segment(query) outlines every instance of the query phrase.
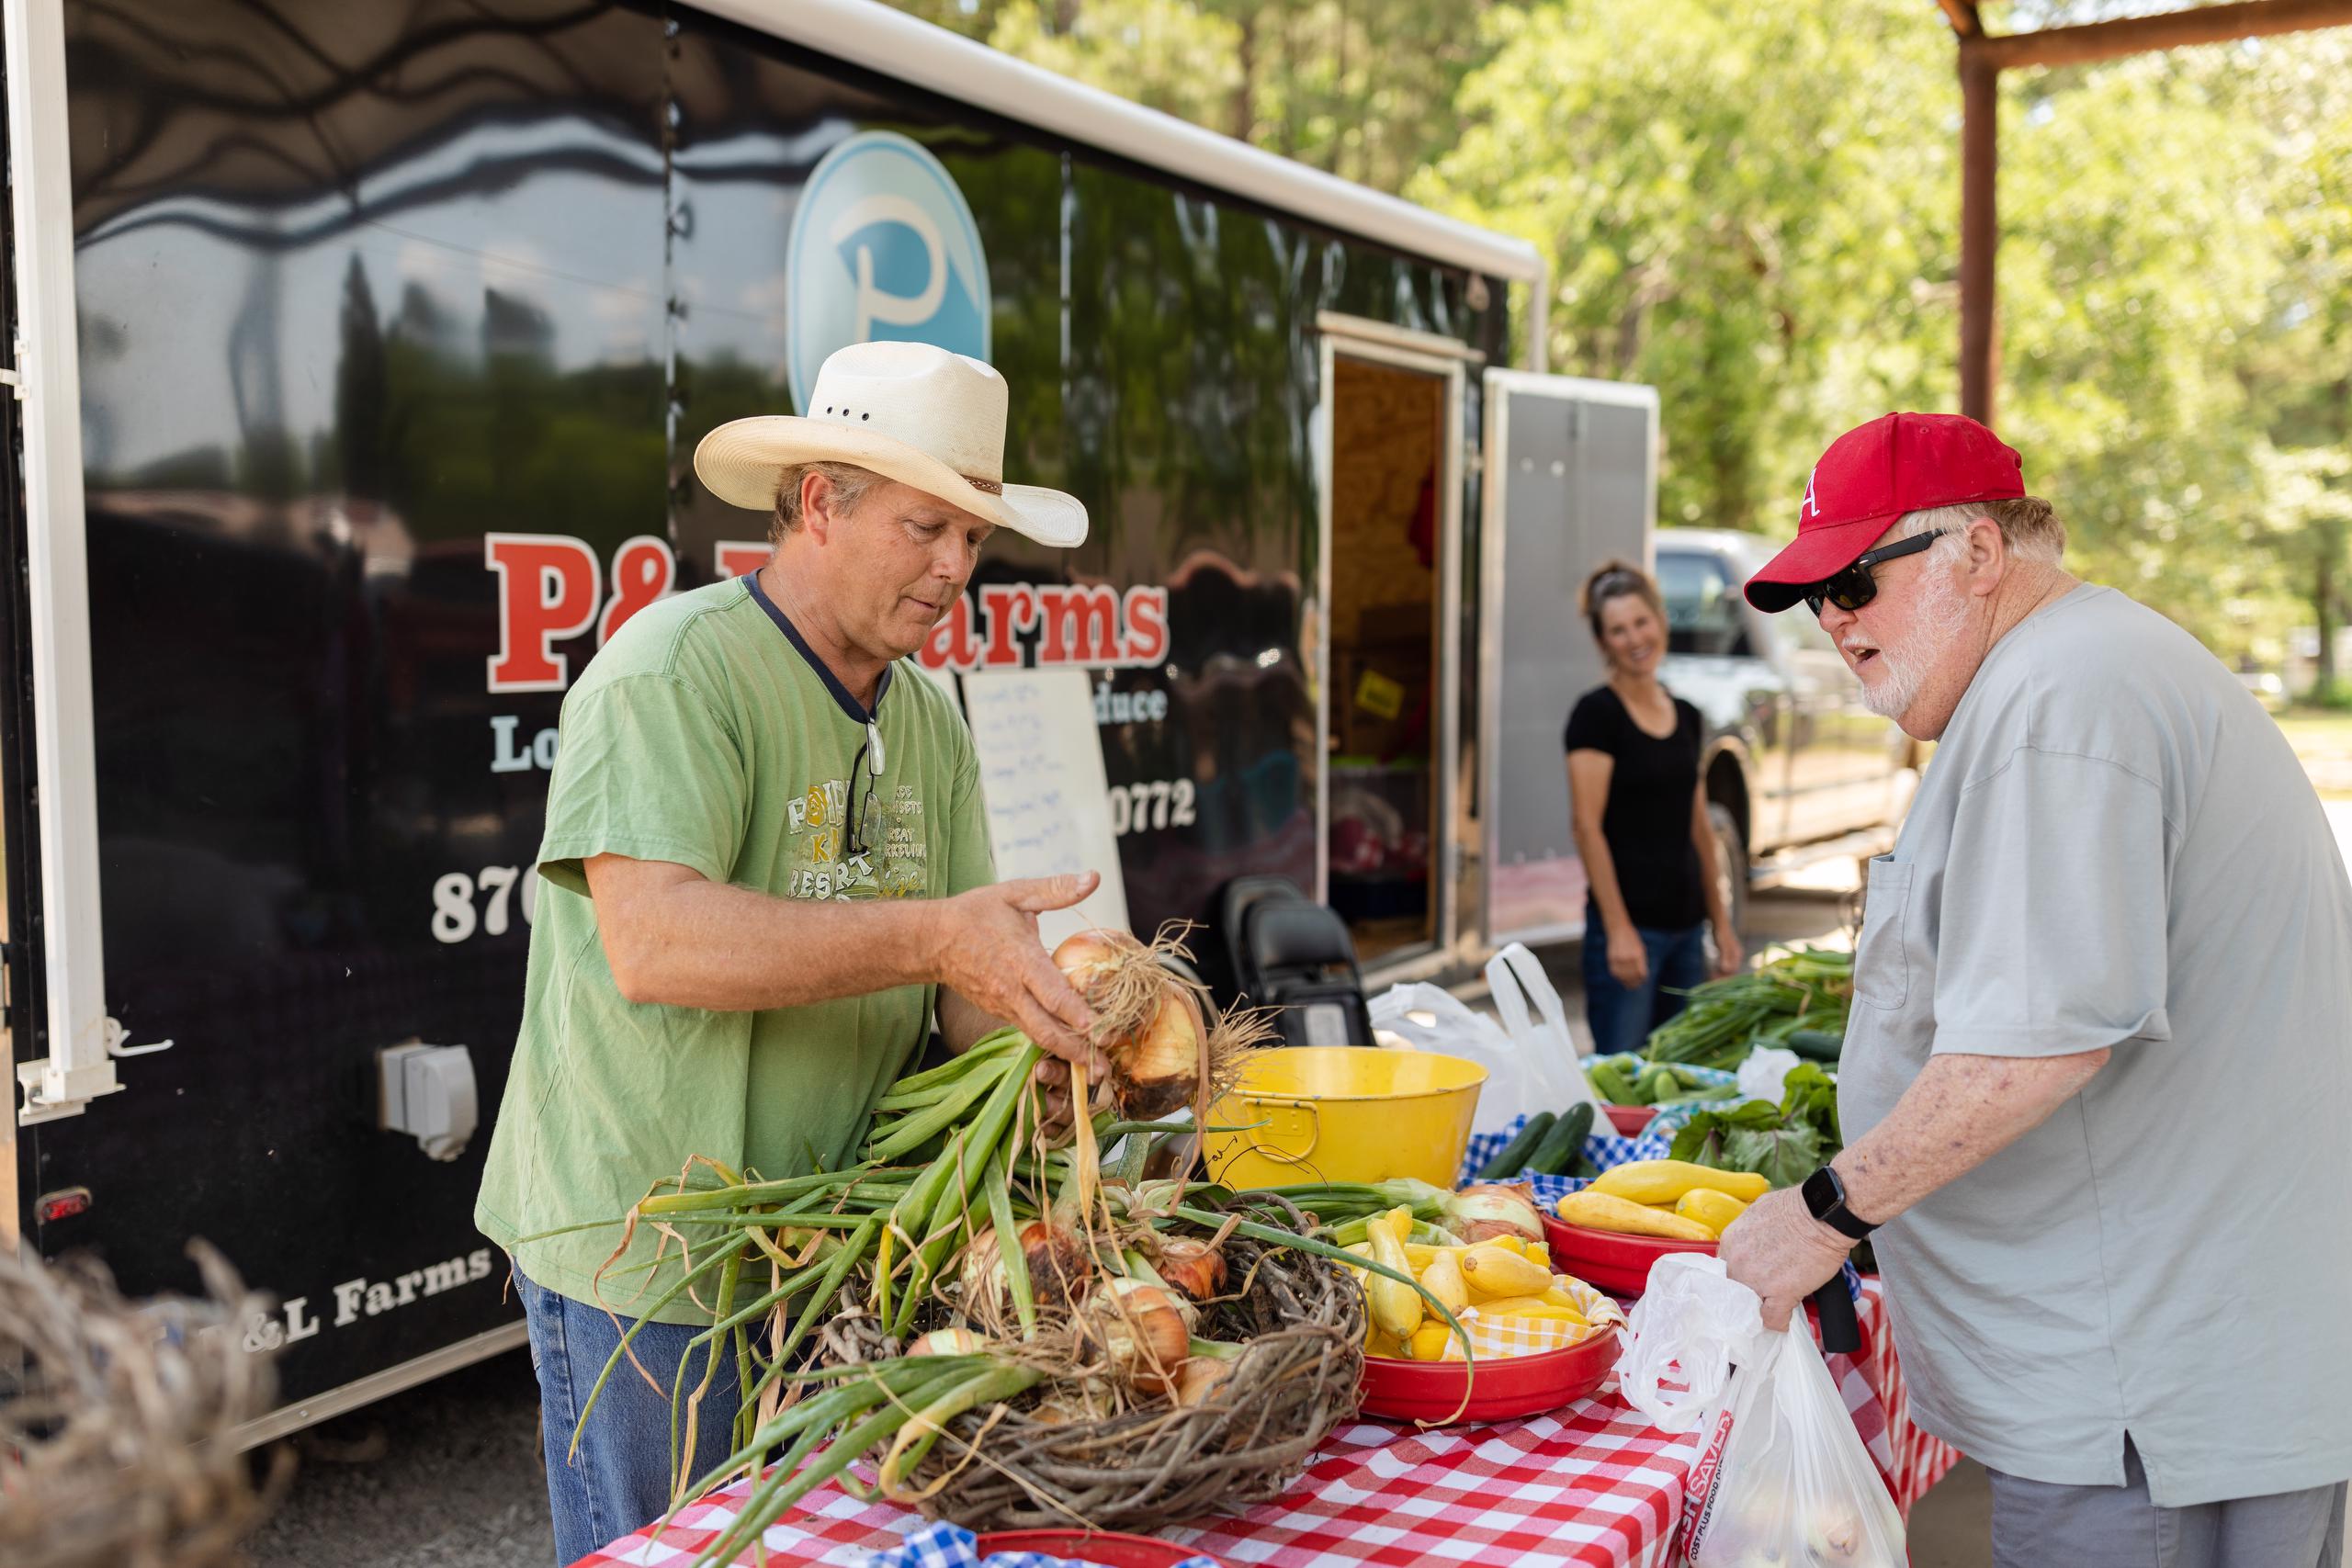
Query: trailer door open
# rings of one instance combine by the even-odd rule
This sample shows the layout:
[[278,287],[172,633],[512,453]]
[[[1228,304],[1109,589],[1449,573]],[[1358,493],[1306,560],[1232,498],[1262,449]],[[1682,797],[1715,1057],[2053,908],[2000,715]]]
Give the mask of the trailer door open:
[[1490,942],[1558,941],[1582,933],[1586,884],[1570,829],[1563,736],[1566,716],[1577,696],[1604,679],[1602,660],[1576,604],[1583,581],[1599,562],[1613,558],[1648,566],[1655,513],[1657,397],[1654,388],[1492,369],[1486,373],[1486,447],[1481,559],[1480,670],[1485,930]]
[[1475,354],[1457,344],[1326,312],[1317,319],[1322,336],[1320,429],[1326,465],[1321,524],[1322,641],[1322,899],[1346,919],[1364,965],[1390,977],[1450,953],[1459,926],[1447,852],[1456,805],[1462,454],[1466,378]]

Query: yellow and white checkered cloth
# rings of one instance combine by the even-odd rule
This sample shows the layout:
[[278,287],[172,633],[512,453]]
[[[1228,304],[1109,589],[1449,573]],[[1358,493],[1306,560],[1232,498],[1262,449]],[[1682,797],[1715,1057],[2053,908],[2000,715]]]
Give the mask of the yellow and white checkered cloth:
[[[1624,1325],[1625,1316],[1613,1299],[1582,1281],[1572,1280],[1566,1291],[1588,1321],[1581,1325],[1558,1318],[1519,1316],[1487,1317],[1475,1303],[1460,1314],[1476,1358],[1483,1359],[1531,1355],[1569,1348],[1610,1327]],[[1460,1339],[1448,1337],[1442,1360],[1466,1359]]]

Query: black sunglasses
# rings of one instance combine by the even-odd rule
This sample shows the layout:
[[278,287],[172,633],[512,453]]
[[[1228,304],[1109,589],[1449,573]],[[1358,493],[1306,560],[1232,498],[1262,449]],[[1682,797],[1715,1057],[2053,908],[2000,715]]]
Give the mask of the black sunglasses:
[[1879,589],[1871,569],[1876,565],[1927,549],[1948,530],[1936,529],[1880,549],[1864,553],[1839,572],[1803,592],[1803,600],[1816,617],[1822,613],[1825,601],[1847,611],[1857,611],[1873,601]]
[[[876,793],[884,758],[877,725],[869,717],[866,740],[860,745],[851,765],[842,857],[844,861],[873,852],[876,849],[876,831],[880,812]],[[862,808],[859,800],[861,780],[865,784]]]

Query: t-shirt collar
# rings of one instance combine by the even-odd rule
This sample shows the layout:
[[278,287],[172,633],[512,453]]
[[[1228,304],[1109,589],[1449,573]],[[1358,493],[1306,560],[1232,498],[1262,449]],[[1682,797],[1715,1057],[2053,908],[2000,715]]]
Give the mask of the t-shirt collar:
[[767,594],[755,570],[742,578],[752,596],[820,678],[838,706],[853,722],[872,729],[876,724],[879,704],[892,682],[893,667],[887,665],[881,672],[871,710],[859,703],[821,659],[813,651],[798,630]]

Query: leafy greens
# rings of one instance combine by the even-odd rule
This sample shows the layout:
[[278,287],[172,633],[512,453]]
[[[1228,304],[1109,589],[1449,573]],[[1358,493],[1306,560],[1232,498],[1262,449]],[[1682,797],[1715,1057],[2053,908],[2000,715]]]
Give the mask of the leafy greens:
[[1805,1062],[1787,1074],[1781,1105],[1757,1100],[1734,1107],[1700,1112],[1677,1134],[1670,1157],[1715,1168],[1762,1174],[1775,1189],[1795,1185],[1842,1149],[1835,1082],[1820,1066]]

